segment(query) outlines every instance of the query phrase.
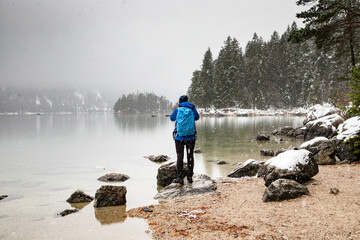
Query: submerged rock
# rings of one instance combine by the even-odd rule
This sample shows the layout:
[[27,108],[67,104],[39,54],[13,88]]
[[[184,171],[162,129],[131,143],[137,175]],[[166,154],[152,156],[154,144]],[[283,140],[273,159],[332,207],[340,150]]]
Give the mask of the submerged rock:
[[128,175],[119,173],[111,173],[107,174],[97,179],[97,180],[105,182],[122,182],[128,180],[130,177]]
[[263,133],[259,133],[256,137],[256,139],[255,137],[256,141],[269,141],[270,140],[270,136],[262,134]]
[[194,175],[193,178],[193,183],[188,183],[186,179],[184,185],[183,185],[176,183],[172,183],[160,191],[154,198],[157,199],[170,199],[178,197],[186,196],[190,196],[200,194],[211,192],[215,191],[217,189],[217,185],[215,181],[208,176],[204,174],[199,174],[201,175]]
[[0,200],[2,200],[8,197],[8,195],[0,195]]
[[260,150],[261,157],[262,156],[274,156],[274,151],[269,149],[264,149]]
[[152,161],[158,163],[164,162],[169,160],[170,158],[169,156],[165,155],[157,154],[159,155],[154,155],[144,156],[144,158],[147,158]]
[[116,206],[120,205],[124,205],[126,202],[126,195],[127,191],[125,186],[116,186],[104,185],[106,186],[101,186],[97,191],[95,195],[94,207]]
[[318,173],[318,166],[310,151],[303,149],[299,150],[289,150],[274,157],[265,162],[263,169],[264,174],[265,186],[269,186],[273,182],[280,178],[291,179],[301,183],[305,182]]
[[276,129],[271,132],[272,135],[287,135],[290,131],[294,131],[294,128],[293,128],[289,126],[283,126],[285,127],[281,127]]
[[[170,162],[172,163],[163,164],[163,165],[159,167],[157,177],[157,184],[164,187],[172,183],[172,182],[177,176],[177,167],[175,162]],[[187,176],[188,169],[187,167],[187,163],[184,163],[184,167],[183,165],[184,171],[184,177]]]
[[309,191],[307,187],[303,186],[297,182],[293,180],[287,179],[278,179],[270,184],[268,188],[265,191],[262,199],[264,202],[275,201],[280,201],[288,199],[293,199],[301,196],[305,194],[309,194]]
[[244,177],[247,176],[255,176],[257,175],[260,168],[264,163],[265,162],[261,162],[251,159],[250,159],[242,163],[241,163],[233,170],[227,175],[227,177],[238,178]]
[[198,148],[194,150],[194,153],[203,153],[202,149]]
[[77,209],[67,209],[58,214],[59,215],[62,217],[67,216],[67,215],[80,211]]
[[220,165],[229,164],[227,162],[223,160],[220,160],[216,162],[216,164]]
[[78,190],[74,192],[66,201],[70,203],[76,203],[91,202],[94,198],[86,194],[81,190]]

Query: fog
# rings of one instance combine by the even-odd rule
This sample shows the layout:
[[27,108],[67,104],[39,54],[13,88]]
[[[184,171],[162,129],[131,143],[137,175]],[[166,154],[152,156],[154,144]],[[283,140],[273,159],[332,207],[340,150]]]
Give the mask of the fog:
[[112,91],[120,94],[141,91],[146,91],[165,96],[171,101],[176,101],[179,95],[186,93],[191,81],[192,72],[200,67],[205,52],[209,46],[215,59],[227,36],[236,37],[244,48],[255,32],[267,41],[275,30],[282,34],[295,19],[300,26],[301,22],[294,15],[304,9],[297,6],[295,1],[283,0],[161,0],[108,0],[104,1],[84,0],[52,0],[0,0],[0,86],[35,87],[71,87]]

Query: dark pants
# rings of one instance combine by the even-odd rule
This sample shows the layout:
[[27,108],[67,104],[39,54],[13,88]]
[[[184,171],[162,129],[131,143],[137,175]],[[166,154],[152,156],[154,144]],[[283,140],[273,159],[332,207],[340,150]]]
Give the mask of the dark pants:
[[175,143],[177,155],[177,172],[179,177],[183,177],[183,168],[184,150],[184,146],[186,146],[187,158],[188,174],[189,176],[193,176],[194,162],[194,156],[193,156],[195,144],[195,140],[181,141],[175,140]]

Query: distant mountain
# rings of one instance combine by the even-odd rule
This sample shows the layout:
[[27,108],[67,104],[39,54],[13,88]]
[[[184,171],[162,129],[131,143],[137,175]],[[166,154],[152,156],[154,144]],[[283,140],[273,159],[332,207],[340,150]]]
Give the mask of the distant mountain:
[[1,87],[0,92],[0,113],[25,113],[29,112],[34,113],[44,113],[67,112],[103,112],[112,111],[112,107],[115,101],[110,96],[102,94],[98,91],[68,89],[26,89],[5,87]]

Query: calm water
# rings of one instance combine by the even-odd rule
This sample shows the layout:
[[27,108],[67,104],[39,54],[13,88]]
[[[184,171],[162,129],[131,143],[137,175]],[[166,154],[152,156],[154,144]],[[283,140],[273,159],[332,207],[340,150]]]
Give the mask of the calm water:
[[[146,155],[162,153],[171,157],[172,162],[176,156],[172,135],[173,123],[163,116],[153,117],[142,115],[130,115],[122,116],[109,113],[94,114],[22,116],[0,116],[0,195],[10,195],[0,202],[0,239],[112,239],[116,236],[125,239],[147,239],[145,232],[148,224],[143,220],[124,217],[126,209],[157,203],[152,197],[157,193],[156,176],[159,165],[142,157]],[[195,155],[195,173],[205,173],[212,177],[226,176],[237,162],[242,162],[250,158],[263,160],[259,152],[262,148],[278,149],[292,145],[300,145],[301,141],[286,139],[280,143],[273,141],[262,143],[252,141],[258,132],[271,132],[274,128],[287,125],[296,127],[301,125],[303,117],[270,117],[259,117],[201,118],[197,124],[198,138],[196,147],[200,147],[205,153]],[[63,217],[57,217],[58,213],[67,208],[73,208],[65,201],[75,190],[80,189],[93,196],[98,188],[105,184],[96,180],[101,176],[113,172],[128,174],[131,179],[121,184],[127,187],[127,206],[95,209],[92,204],[72,207],[81,208],[80,212]],[[220,166],[213,162],[225,159],[229,164]]]

